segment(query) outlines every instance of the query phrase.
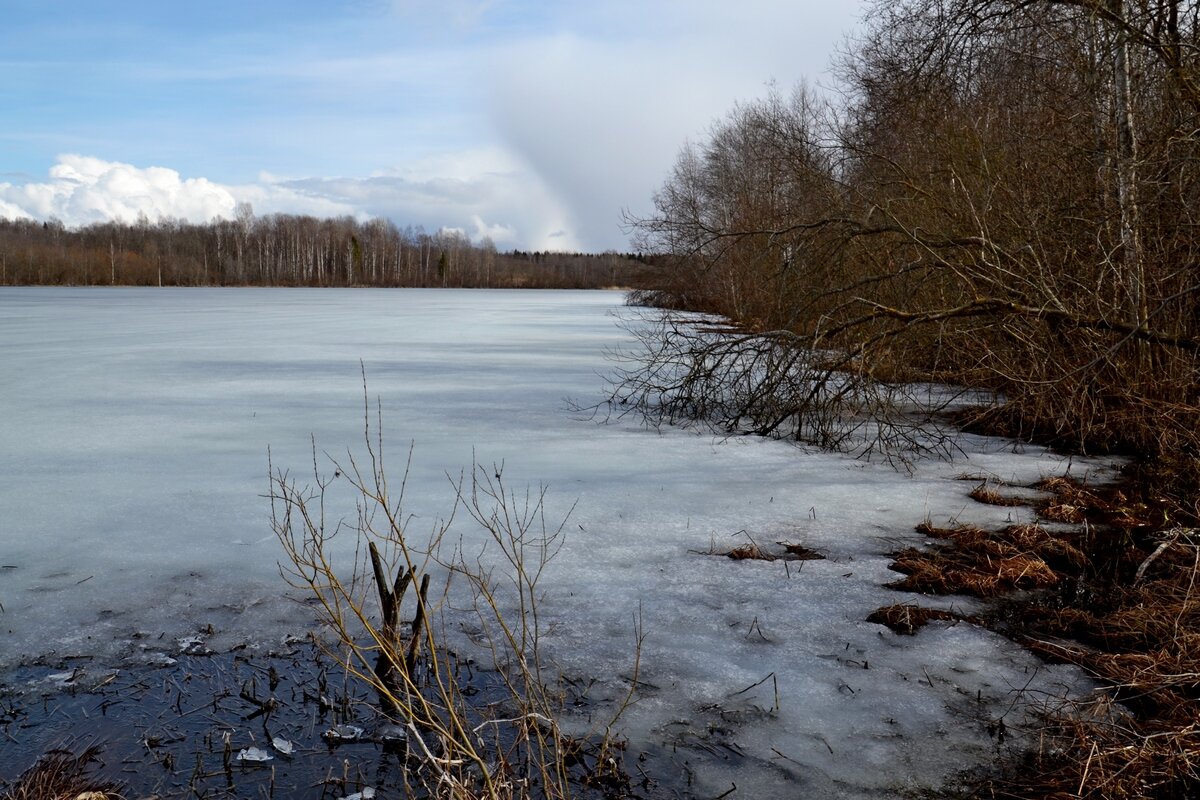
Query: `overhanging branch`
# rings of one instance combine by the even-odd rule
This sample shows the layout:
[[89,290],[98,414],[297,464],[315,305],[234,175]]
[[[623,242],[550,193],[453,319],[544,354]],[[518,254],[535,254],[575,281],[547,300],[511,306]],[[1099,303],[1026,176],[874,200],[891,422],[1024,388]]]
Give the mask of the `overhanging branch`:
[[1115,333],[1133,339],[1192,352],[1200,351],[1200,340],[1194,337],[1174,335],[1148,328],[1102,318],[1085,318],[1057,309],[1025,305],[997,298],[979,298],[956,307],[919,312],[912,312],[894,308],[859,297],[860,302],[870,307],[871,312],[855,321],[855,325],[876,319],[887,318],[914,324],[934,323],[952,319],[989,316],[1012,315],[1059,323],[1067,326]]

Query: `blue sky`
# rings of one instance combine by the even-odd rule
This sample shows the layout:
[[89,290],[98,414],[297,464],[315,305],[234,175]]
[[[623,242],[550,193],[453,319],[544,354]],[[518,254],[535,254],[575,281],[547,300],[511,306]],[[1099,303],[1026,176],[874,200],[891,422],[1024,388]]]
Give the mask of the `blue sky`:
[[681,0],[535,3],[528,0],[384,0],[149,2],[74,0],[5,0],[0,39],[0,216],[58,217],[72,225],[145,212],[201,220],[230,215],[236,201],[250,201],[257,211],[388,217],[400,224],[459,228],[476,239],[489,234],[500,248],[622,249],[621,210],[642,214],[685,140],[696,139],[735,102],[763,95],[769,82],[826,84],[829,56],[859,21],[859,2]]

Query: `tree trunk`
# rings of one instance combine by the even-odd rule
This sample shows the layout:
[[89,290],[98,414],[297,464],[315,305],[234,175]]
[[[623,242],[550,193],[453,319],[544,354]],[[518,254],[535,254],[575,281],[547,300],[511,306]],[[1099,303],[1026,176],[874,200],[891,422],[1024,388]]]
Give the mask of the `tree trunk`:
[[1109,0],[1110,11],[1117,19],[1124,20],[1125,24],[1114,24],[1115,39],[1113,54],[1114,84],[1114,102],[1116,122],[1117,195],[1120,215],[1121,268],[1128,299],[1128,322],[1139,327],[1145,325],[1148,320],[1144,268],[1139,230],[1139,214],[1137,144],[1133,100],[1128,25],[1133,22],[1128,14],[1128,0]]

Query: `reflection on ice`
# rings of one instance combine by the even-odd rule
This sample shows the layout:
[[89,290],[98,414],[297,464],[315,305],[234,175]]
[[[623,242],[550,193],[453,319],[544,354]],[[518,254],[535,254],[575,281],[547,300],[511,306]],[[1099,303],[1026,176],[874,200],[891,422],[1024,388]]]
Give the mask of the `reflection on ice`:
[[[163,661],[195,648],[257,647],[303,629],[311,614],[284,593],[269,523],[267,456],[301,480],[312,471],[312,447],[339,457],[362,444],[362,369],[382,411],[389,455],[399,473],[410,441],[415,454],[406,492],[412,535],[428,532],[453,504],[451,477],[475,463],[504,463],[508,484],[548,484],[548,515],[570,515],[568,542],[544,578],[549,650],[567,678],[593,684],[578,724],[628,687],[636,618],[646,631],[637,702],[624,719],[626,732],[652,765],[702,795],[717,795],[736,782],[742,796],[867,796],[931,782],[988,758],[996,746],[987,729],[1019,723],[1024,701],[1053,701],[1087,688],[1075,670],[1044,666],[1009,643],[966,624],[935,622],[913,637],[864,621],[876,608],[917,598],[889,590],[888,552],[921,542],[917,522],[999,524],[1029,519],[1028,509],[977,504],[966,496],[975,483],[952,480],[967,470],[1026,486],[1047,473],[1103,471],[1102,466],[975,436],[958,440],[966,456],[956,463],[921,462],[911,476],[882,465],[751,438],[720,440],[692,430],[647,430],[628,418],[602,427],[571,415],[563,399],[601,396],[604,348],[625,343],[619,293],[401,290],[125,289],[0,289],[0,405],[6,418],[0,437],[0,660],[6,665],[42,654]],[[748,542],[795,542],[826,557],[804,562],[733,560],[702,553],[731,550]],[[921,600],[970,612],[973,600]]]

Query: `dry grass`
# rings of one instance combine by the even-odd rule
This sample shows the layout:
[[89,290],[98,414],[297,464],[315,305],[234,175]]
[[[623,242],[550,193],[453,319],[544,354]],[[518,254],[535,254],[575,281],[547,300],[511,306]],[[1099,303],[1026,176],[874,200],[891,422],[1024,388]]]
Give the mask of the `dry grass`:
[[1043,747],[1012,768],[1012,774],[990,780],[972,789],[971,797],[1071,800],[1143,799],[1164,800],[1192,800],[1200,787],[1200,735],[1194,722],[1182,727],[1143,724],[1114,709],[1101,706],[1097,714],[1084,709],[1074,716],[1056,715],[1044,719]]
[[1018,526],[999,533],[991,533],[969,525],[943,530],[923,523],[917,530],[945,542],[926,551],[908,549],[898,554],[890,568],[906,575],[904,579],[888,584],[890,588],[932,594],[967,594],[980,597],[993,597],[1019,589],[1034,589],[1051,587],[1059,582],[1059,575],[1048,565],[1040,551],[1053,549],[1038,542],[1043,541],[1026,526]]
[[790,560],[824,560],[826,557],[817,551],[798,543],[778,542],[784,549],[786,558]]
[[[1047,720],[1047,736],[1036,760],[1047,786],[1074,790],[1065,796],[1095,798],[1195,798],[1200,793],[1200,638],[1196,628],[1197,605],[1191,591],[1193,567],[1179,572],[1178,580],[1166,580],[1134,590],[1117,601],[1117,612],[1095,615],[1077,609],[1049,619],[1044,627],[1052,631],[1056,621],[1088,643],[1076,643],[1030,638],[1027,645],[1047,659],[1078,664],[1111,687],[1111,697],[1128,712],[1099,717],[1055,716]],[[1037,797],[1046,795],[1029,792],[1025,779],[996,782],[1005,797]]]
[[1028,505],[1027,500],[1017,497],[1003,495],[994,489],[989,487],[986,482],[980,484],[967,495],[978,502],[990,505],[1008,507]]
[[799,561],[822,560],[826,557],[819,552],[802,544],[783,541],[775,542],[783,549],[777,552],[766,548],[754,540],[744,530],[738,533],[748,536],[748,542],[728,550],[718,549],[715,544],[706,551],[692,551],[705,555],[720,555],[736,561],[747,560],[756,560],[769,562],[780,561]]
[[[1195,586],[1197,565],[1180,563],[1184,559],[1178,558],[1164,568],[1166,574],[1131,587],[1111,587],[1105,605],[1094,610],[1069,607],[1044,613],[1036,619],[1037,634],[1072,637],[1079,645],[1048,644],[1032,635],[1029,645],[1054,660],[1075,662],[1112,685],[1121,699],[1134,710],[1173,714],[1181,702],[1188,706],[1200,697],[1200,587]],[[1199,709],[1190,706],[1189,715],[1194,717]]]
[[749,543],[732,549],[724,553],[725,556],[733,560],[752,560],[773,561],[777,559],[776,556],[764,550],[755,543]]
[[[1014,526],[995,533],[972,528],[937,529],[925,524],[918,530],[943,541],[928,551],[909,550],[898,555],[894,567],[907,575],[893,586],[932,593],[965,593],[989,598],[1018,589],[1036,589],[989,620],[1049,661],[1076,663],[1110,688],[1101,709],[1079,707],[1046,715],[1037,750],[1002,776],[973,787],[972,796],[1003,798],[1128,798],[1179,799],[1200,797],[1200,532],[1179,522],[1195,522],[1185,504],[1170,504],[1157,494],[1154,481],[1096,490],[1066,478],[1050,478],[1036,487],[1054,494],[1038,511],[1046,520],[1086,523],[1075,529],[1049,530],[1037,524]],[[891,612],[903,621],[903,606]]]
[[99,763],[99,748],[92,746],[77,755],[67,751],[50,751],[40,758],[35,765],[22,774],[0,797],[4,800],[111,800],[117,800],[120,796],[121,787],[114,782],[96,777],[92,774]]
[[884,625],[897,633],[904,635],[913,635],[930,621],[957,621],[970,619],[948,611],[925,608],[910,604],[895,604],[878,609],[867,617],[867,621]]
[[1128,530],[1148,530],[1162,527],[1170,517],[1168,511],[1160,507],[1165,501],[1146,486],[1141,490],[1149,496],[1139,498],[1130,496],[1134,489],[1115,489],[1101,490],[1089,488],[1084,484],[1067,477],[1054,477],[1044,479],[1035,484],[1035,488],[1052,494],[1052,498],[1037,509],[1041,517],[1052,521],[1076,524],[1088,521]]
[[1085,522],[1083,507],[1068,503],[1054,503],[1039,510],[1040,515],[1050,521],[1074,524]]

